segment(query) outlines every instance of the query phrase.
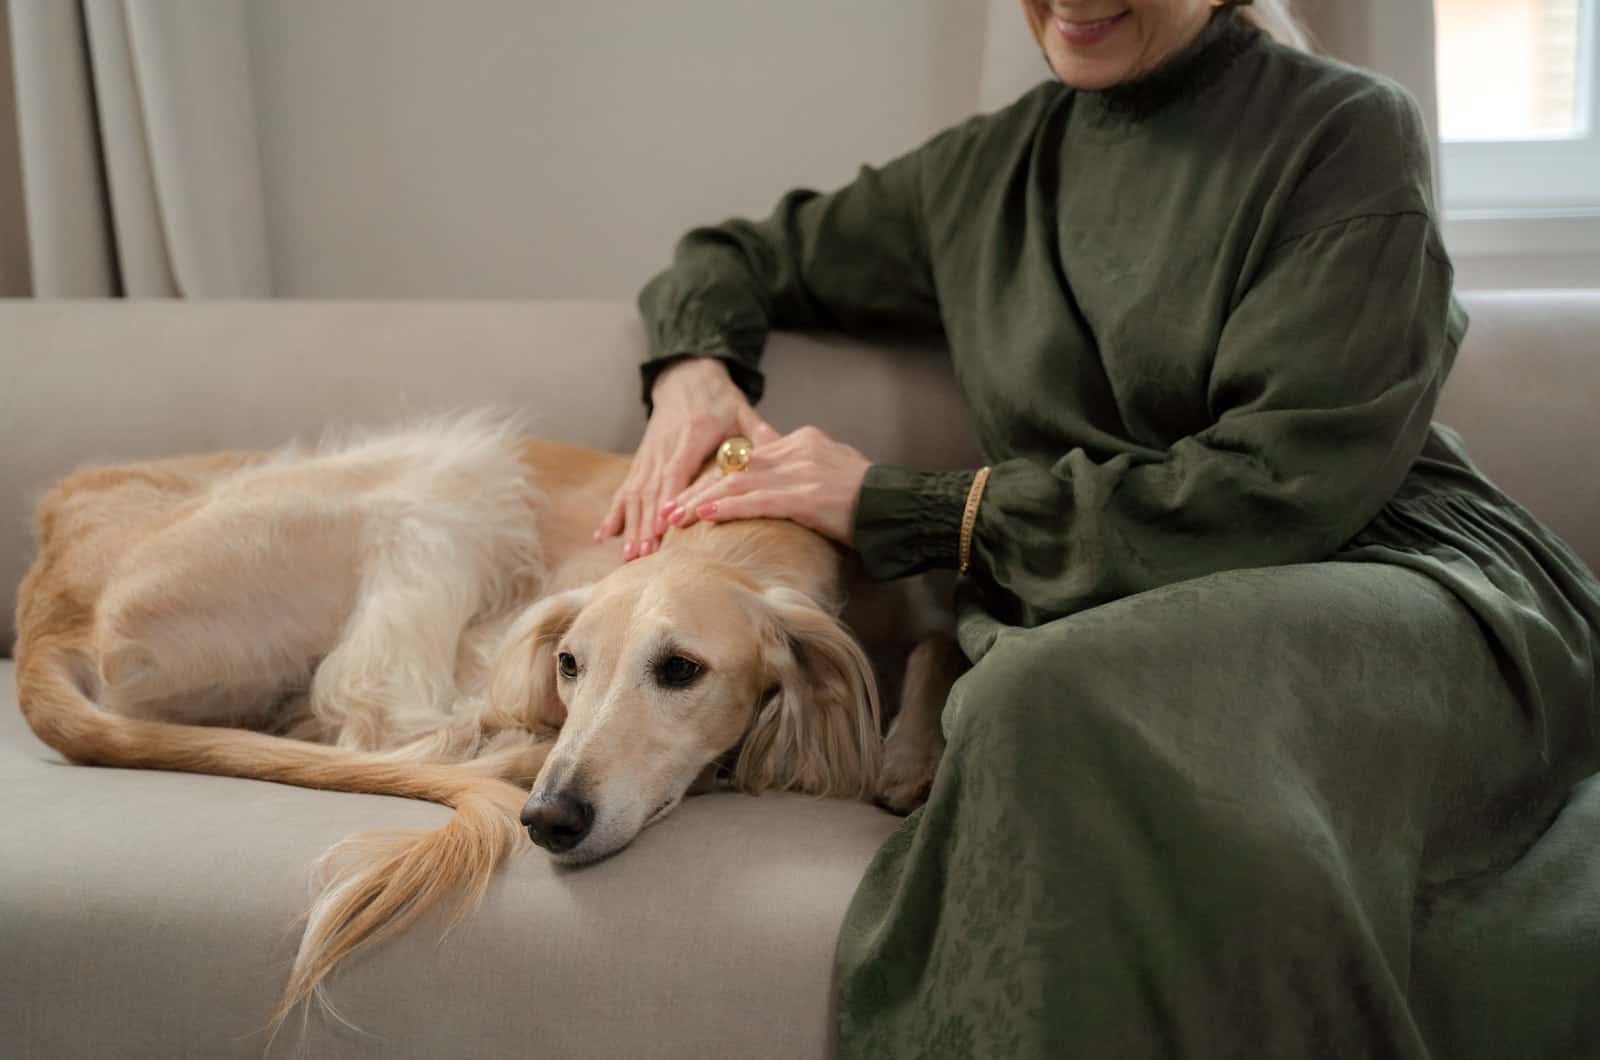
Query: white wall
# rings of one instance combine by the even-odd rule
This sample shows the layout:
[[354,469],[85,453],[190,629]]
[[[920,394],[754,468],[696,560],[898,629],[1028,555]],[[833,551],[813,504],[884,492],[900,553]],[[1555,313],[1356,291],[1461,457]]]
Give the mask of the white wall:
[[749,0],[684,0],[674,3],[580,0],[339,0],[275,0],[248,5],[252,75],[261,141],[274,292],[278,296],[629,296],[669,258],[673,240],[692,224],[766,212],[790,186],[836,186],[862,162],[886,160],[971,112],[978,101],[988,5],[970,0],[753,2]]

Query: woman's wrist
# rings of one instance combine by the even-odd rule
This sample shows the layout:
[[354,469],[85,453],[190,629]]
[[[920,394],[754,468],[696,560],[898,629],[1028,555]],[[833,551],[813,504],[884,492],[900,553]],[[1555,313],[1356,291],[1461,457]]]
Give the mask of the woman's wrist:
[[685,351],[652,358],[641,364],[642,397],[648,416],[662,399],[659,390],[663,379],[676,379],[668,386],[677,387],[687,383],[689,388],[728,385],[738,390],[748,404],[755,405],[763,394],[764,380],[763,374],[731,355]]
[[652,363],[655,369],[650,380],[647,401],[653,406],[661,405],[677,396],[693,392],[702,392],[725,385],[731,386],[732,382],[721,362],[713,356],[697,354],[677,354]]
[[869,577],[885,580],[936,568],[955,568],[959,564],[962,521],[973,487],[975,471],[935,472],[875,463],[866,471],[857,501],[853,539]]
[[958,543],[958,571],[963,574],[969,570],[977,516],[985,487],[991,471],[991,467],[985,466],[977,471],[970,486],[963,512]]

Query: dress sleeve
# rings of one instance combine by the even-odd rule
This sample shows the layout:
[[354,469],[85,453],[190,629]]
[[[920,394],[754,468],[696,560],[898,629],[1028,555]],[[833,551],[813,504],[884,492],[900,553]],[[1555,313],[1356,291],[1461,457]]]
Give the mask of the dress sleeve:
[[[1354,216],[1301,233],[1271,248],[1224,326],[1207,392],[1212,425],[1149,459],[1122,455],[1098,464],[1079,448],[1051,464],[1019,459],[996,464],[984,493],[974,533],[972,565],[982,587],[1014,600],[1018,620],[1042,621],[1161,585],[1226,569],[1323,560],[1367,523],[1393,495],[1424,443],[1437,395],[1465,328],[1465,317],[1451,295],[1452,271],[1427,212]],[[867,474],[856,517],[856,543],[874,577],[895,577],[931,567],[955,565],[960,521],[972,472],[932,473],[878,465]]]
[[638,298],[649,341],[649,355],[642,369],[645,403],[656,375],[671,362],[685,356],[719,357],[752,402],[760,399],[763,383],[758,361],[769,330],[823,328],[850,332],[936,330],[940,322],[920,206],[924,147],[878,168],[864,166],[852,182],[829,194],[800,189],[786,194],[769,217],[759,222],[736,220],[690,231],[678,242],[672,265],[649,282]]

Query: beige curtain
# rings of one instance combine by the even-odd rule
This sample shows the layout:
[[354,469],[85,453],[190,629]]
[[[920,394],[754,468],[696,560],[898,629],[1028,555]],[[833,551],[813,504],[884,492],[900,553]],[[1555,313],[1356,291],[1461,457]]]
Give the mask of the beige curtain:
[[32,292],[28,272],[27,237],[23,210],[16,122],[14,80],[12,68],[8,10],[0,4],[0,299],[26,296]]
[[[1435,80],[1433,0],[1294,0],[1293,9],[1311,33],[1315,50],[1382,73],[1405,85],[1416,97],[1431,126],[1437,133],[1437,92]],[[1046,74],[1043,62],[1020,14],[1018,0],[988,0],[988,32],[980,94],[981,110],[992,110],[1007,103]]]
[[10,30],[32,293],[40,297],[261,297],[270,294],[266,231],[245,32],[244,0],[10,0]]

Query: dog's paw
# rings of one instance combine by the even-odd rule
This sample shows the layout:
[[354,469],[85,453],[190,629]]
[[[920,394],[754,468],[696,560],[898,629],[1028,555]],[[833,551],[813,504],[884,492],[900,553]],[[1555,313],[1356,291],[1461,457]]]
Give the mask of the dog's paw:
[[876,803],[883,808],[902,816],[910,813],[925,802],[929,795],[938,764],[940,748],[927,748],[895,747],[891,744],[879,774],[876,786]]

